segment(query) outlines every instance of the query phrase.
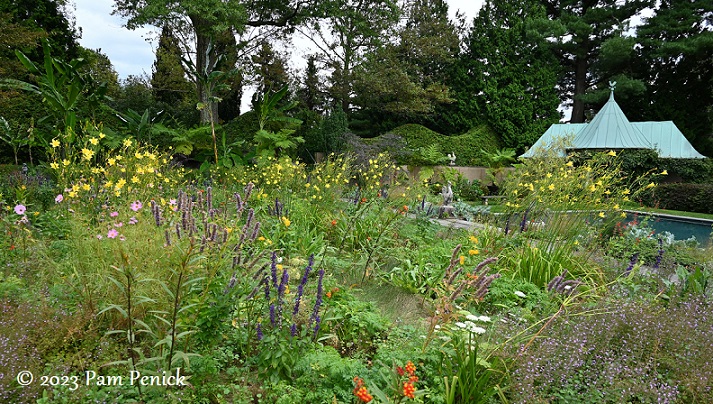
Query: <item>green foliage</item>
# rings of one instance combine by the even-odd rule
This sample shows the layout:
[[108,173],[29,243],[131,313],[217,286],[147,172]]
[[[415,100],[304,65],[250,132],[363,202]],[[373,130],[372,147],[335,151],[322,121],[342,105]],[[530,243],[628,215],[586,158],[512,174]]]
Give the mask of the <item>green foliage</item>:
[[[39,119],[37,124],[46,123],[51,127],[58,125],[63,130],[75,128],[78,122],[77,113],[81,111],[79,106],[83,104],[96,109],[104,101],[107,89],[107,83],[95,83],[90,75],[83,72],[82,67],[87,63],[82,59],[74,59],[68,62],[52,57],[49,42],[43,41],[44,63],[42,70],[24,54],[16,50],[16,55],[26,69],[39,80],[37,85],[31,83],[10,79],[4,79],[5,86],[11,86],[43,96],[42,101],[48,106],[49,114]],[[47,132],[53,132],[50,128]]]
[[368,370],[361,360],[341,356],[337,350],[329,346],[316,346],[311,350],[301,355],[294,367],[293,374],[294,378],[292,384],[304,392],[303,402],[324,403],[330,402],[335,398],[341,402],[350,402],[352,395],[352,381],[355,375],[363,374]]
[[660,184],[648,194],[643,196],[642,201],[648,206],[657,207],[662,209],[666,209],[695,212],[704,213],[713,213],[713,206],[710,202],[713,197],[713,185],[709,184],[675,183],[668,183],[664,184]]
[[377,343],[386,337],[391,323],[381,315],[371,302],[367,302],[356,299],[351,292],[344,290],[333,290],[328,303],[329,307],[324,317],[323,325],[326,343],[336,348],[342,356],[354,357],[359,354],[372,352]]
[[[473,128],[463,135],[445,136],[431,130],[423,126],[414,124],[407,124],[396,128],[388,132],[403,138],[410,153],[405,156],[398,162],[409,165],[421,165],[423,161],[423,149],[428,152],[455,153],[457,158],[456,165],[486,165],[482,154],[483,150],[494,153],[499,147],[499,142],[494,132],[484,126]],[[443,161],[439,155],[431,155],[429,161],[432,165],[434,159]]]
[[[299,143],[304,143],[303,137],[292,136],[296,130],[292,128],[298,127],[303,122],[298,119],[287,116],[286,112],[296,107],[297,103],[293,102],[282,105],[280,104],[287,93],[289,87],[285,85],[281,89],[276,92],[263,94],[257,101],[257,112],[259,129],[256,133],[254,139],[256,143],[256,153],[265,156],[276,156],[281,151],[287,151],[296,148]],[[268,129],[269,125],[280,124],[281,127],[276,131]]]

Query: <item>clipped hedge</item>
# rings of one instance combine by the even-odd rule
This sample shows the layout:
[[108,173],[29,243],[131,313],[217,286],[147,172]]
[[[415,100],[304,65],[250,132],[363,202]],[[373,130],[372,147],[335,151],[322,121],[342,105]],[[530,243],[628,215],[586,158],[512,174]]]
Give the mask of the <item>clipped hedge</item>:
[[409,152],[404,154],[406,158],[397,162],[408,165],[419,165],[423,164],[418,157],[421,150],[435,144],[440,152],[444,154],[455,153],[457,157],[456,165],[485,165],[486,161],[482,155],[481,149],[491,153],[502,147],[497,137],[493,131],[486,126],[480,126],[472,129],[464,134],[453,136],[446,136],[417,124],[406,124],[393,129],[386,134],[373,139],[371,143],[378,143],[380,137],[388,135],[395,135],[403,139]]
[[713,214],[713,184],[673,183],[659,185],[648,195],[641,201],[648,206],[664,209]]

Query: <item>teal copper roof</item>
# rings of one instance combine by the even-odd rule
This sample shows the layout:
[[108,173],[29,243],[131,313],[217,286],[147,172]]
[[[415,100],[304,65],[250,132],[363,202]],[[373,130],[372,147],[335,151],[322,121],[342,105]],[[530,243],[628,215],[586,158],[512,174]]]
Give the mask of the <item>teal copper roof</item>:
[[659,157],[670,158],[706,158],[697,152],[672,121],[656,122],[629,122],[623,112],[615,101],[613,94],[613,82],[612,91],[608,101],[590,123],[580,124],[556,124],[552,125],[522,157],[532,157],[541,151],[550,149],[557,139],[566,139],[564,148],[568,150],[579,149],[654,149],[658,151]]
[[573,144],[572,148],[577,149],[650,149],[654,147],[647,138],[636,128],[632,125],[616,102],[615,102],[612,89],[609,99],[590,123],[581,131],[577,135],[573,140]]

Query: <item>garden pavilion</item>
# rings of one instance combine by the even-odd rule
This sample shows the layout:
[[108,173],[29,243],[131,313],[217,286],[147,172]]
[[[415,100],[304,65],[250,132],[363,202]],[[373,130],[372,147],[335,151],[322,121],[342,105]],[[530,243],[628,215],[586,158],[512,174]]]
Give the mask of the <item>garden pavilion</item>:
[[595,149],[604,150],[639,149],[651,149],[656,150],[660,158],[706,158],[698,152],[694,148],[672,121],[650,122],[630,122],[614,99],[614,83],[610,83],[611,92],[609,99],[591,122],[576,124],[553,124],[548,129],[522,157],[533,157],[541,150],[547,150],[554,144],[562,139],[567,139],[567,150]]

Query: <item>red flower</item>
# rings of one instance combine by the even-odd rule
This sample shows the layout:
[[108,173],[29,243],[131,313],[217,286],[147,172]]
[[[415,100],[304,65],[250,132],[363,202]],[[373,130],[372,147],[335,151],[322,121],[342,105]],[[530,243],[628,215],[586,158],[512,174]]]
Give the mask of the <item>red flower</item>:
[[398,366],[396,369],[396,370],[399,375],[399,376],[403,376],[404,374],[404,369],[402,367]]

